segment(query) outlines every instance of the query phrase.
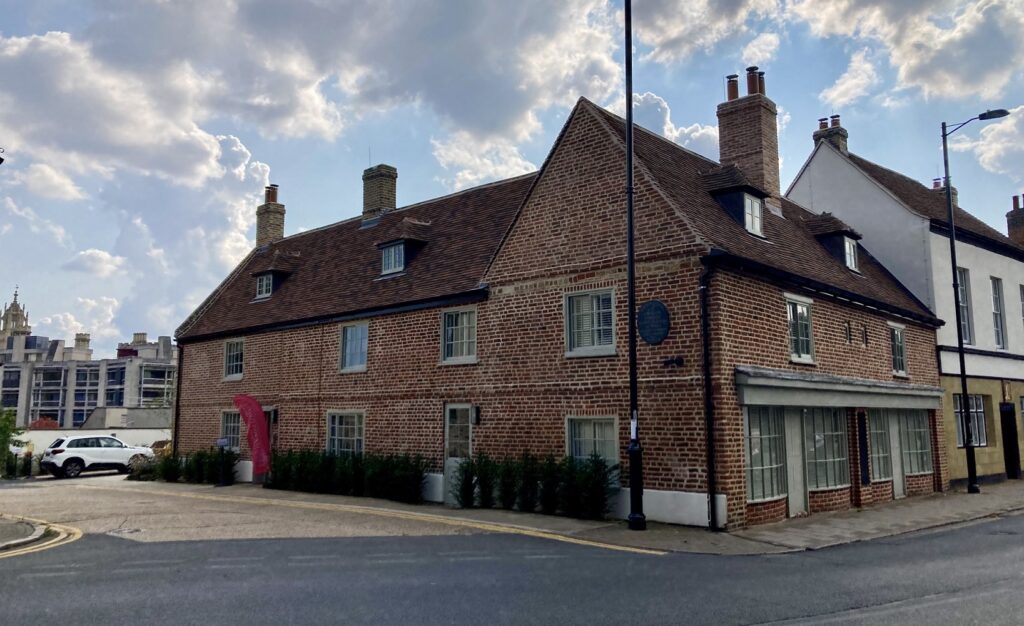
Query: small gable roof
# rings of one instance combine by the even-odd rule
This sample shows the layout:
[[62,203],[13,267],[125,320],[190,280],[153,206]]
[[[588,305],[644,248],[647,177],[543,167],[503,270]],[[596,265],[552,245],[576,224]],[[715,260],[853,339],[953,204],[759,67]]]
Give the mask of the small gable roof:
[[862,237],[859,233],[840,219],[829,212],[816,215],[811,215],[803,220],[805,226],[814,236],[818,237],[830,235],[847,235],[860,240]]
[[[184,341],[306,321],[313,321],[456,296],[479,290],[487,266],[537,175],[531,173],[386,212],[368,228],[359,217],[290,236],[254,250],[178,330],[175,337]],[[410,239],[418,243],[415,258],[408,259],[405,271],[382,277],[380,243]],[[254,303],[255,287],[253,275],[273,271],[287,274],[269,299]]]

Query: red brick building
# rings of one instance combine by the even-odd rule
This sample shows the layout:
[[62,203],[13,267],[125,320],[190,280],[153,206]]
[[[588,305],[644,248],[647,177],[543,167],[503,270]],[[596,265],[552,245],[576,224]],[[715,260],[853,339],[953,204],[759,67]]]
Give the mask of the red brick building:
[[[576,105],[540,171],[402,208],[394,208],[396,170],[382,165],[364,172],[364,215],[283,239],[284,208],[270,187],[258,223],[258,246],[179,329],[181,383],[175,439],[180,452],[208,447],[221,435],[237,440],[246,459],[245,434],[230,401],[236,393],[249,393],[264,403],[276,448],[418,452],[434,463],[426,497],[440,501],[446,492],[445,468],[468,454],[602,454],[627,470],[628,412],[623,120],[583,99]],[[879,502],[947,487],[938,378],[933,345],[939,321],[860,246],[857,233],[832,216],[816,216],[780,196],[775,104],[764,95],[763,75],[751,72],[748,95],[739,98],[735,77],[730,78],[730,99],[719,106],[721,165],[640,128],[636,134],[636,247],[638,304],[659,299],[670,313],[670,331],[662,343],[639,343],[640,428],[645,454],[645,507],[648,519],[733,528],[802,514]],[[629,500],[623,486],[618,515]]]

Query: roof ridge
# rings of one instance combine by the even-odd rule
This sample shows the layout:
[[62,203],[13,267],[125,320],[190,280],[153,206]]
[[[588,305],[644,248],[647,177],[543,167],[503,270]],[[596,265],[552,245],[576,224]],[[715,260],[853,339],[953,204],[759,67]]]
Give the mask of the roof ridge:
[[[722,166],[721,163],[698,153],[664,136],[638,124],[634,121],[633,126],[654,138],[684,152],[697,157],[715,166]],[[590,101],[585,98],[580,99],[589,104],[603,114],[613,118],[624,125],[626,124],[626,120],[617,114],[612,112],[605,108]]]
[[[493,181],[440,196],[424,200],[387,211],[382,215],[390,215],[432,203],[450,199],[468,193],[482,190],[486,188],[509,183],[528,177],[538,175],[538,170],[512,177]],[[275,243],[286,240],[292,240],[300,236],[333,228],[358,220],[362,220],[361,214],[342,220],[288,235]]]

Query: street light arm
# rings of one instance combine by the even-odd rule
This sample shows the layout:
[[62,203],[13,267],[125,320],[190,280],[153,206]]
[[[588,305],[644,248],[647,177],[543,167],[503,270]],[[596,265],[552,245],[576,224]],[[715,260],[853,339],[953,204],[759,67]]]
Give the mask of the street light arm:
[[975,120],[980,119],[977,116],[960,123],[953,126],[949,129],[943,132],[943,138],[950,136],[964,126]]

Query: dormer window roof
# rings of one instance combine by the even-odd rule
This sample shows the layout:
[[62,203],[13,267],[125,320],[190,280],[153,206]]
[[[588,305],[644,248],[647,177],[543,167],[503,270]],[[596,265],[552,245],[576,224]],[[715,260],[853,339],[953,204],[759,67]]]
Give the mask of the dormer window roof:
[[400,272],[405,269],[405,240],[389,243],[381,247],[382,255],[382,275],[390,274]]
[[826,212],[819,215],[813,215],[804,219],[804,224],[809,232],[825,247],[834,258],[843,262],[848,269],[859,273],[858,245],[857,241],[863,237],[851,227],[831,213]]

